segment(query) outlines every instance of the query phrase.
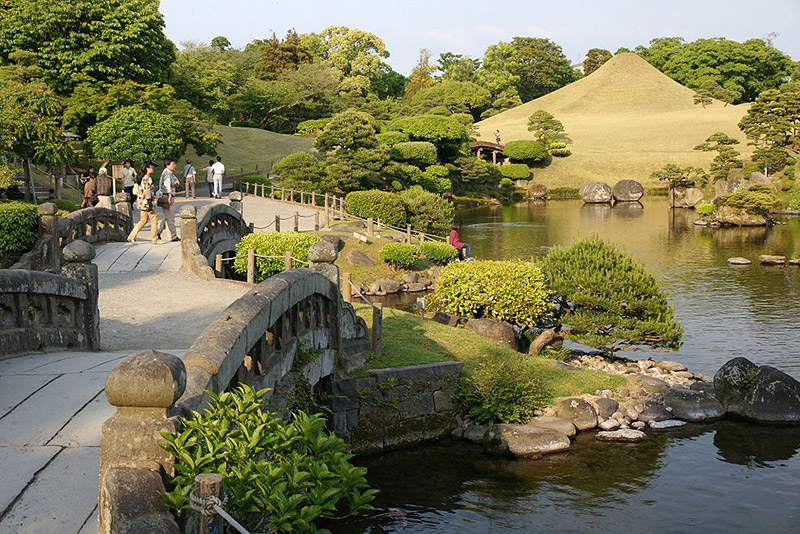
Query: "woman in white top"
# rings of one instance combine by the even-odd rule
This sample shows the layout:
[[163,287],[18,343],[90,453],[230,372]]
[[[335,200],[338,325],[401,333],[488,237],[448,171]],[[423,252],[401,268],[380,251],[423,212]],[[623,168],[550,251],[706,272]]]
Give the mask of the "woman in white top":
[[206,179],[209,191],[209,196],[213,198],[213,168],[214,160],[209,160],[208,166],[202,168],[202,170],[206,172]]

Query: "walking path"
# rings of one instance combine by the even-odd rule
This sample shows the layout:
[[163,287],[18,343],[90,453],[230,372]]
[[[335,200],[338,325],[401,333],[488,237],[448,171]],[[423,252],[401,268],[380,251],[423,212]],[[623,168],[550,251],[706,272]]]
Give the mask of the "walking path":
[[[250,289],[246,284],[228,281],[201,281],[180,274],[181,251],[179,241],[154,245],[141,237],[134,246],[126,242],[99,244],[94,262],[99,270],[99,302],[102,352],[59,352],[32,354],[0,361],[0,470],[3,482],[0,486],[0,532],[85,534],[96,532],[100,433],[102,423],[115,412],[107,402],[104,391],[105,379],[115,362],[137,350],[159,347],[172,347],[161,350],[181,357],[206,326],[230,304]],[[314,228],[314,209],[247,195],[243,202],[245,220],[257,228],[270,225],[277,214],[283,218],[282,231],[292,231],[294,213],[299,212],[299,230],[306,231]],[[176,215],[176,226],[180,228],[179,212],[182,205],[191,204],[199,208],[210,203],[228,203],[227,199],[200,198],[193,200],[179,198],[173,211]],[[147,227],[139,236],[150,237]],[[324,225],[324,212],[319,222]]]

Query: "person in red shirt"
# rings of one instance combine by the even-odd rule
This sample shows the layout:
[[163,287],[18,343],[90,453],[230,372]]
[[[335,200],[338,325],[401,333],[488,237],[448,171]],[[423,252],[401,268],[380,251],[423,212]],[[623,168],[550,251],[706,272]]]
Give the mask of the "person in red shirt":
[[460,241],[458,233],[460,226],[460,221],[453,221],[452,228],[448,240],[449,244],[457,249],[459,253],[459,259],[465,261],[471,261],[472,259],[470,255],[470,245]]

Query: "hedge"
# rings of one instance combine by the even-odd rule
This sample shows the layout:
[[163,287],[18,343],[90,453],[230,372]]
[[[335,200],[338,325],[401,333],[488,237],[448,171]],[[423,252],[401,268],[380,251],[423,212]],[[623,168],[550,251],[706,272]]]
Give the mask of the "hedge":
[[408,135],[402,132],[396,131],[387,131],[389,132],[384,132],[377,135],[378,142],[387,146],[390,148],[394,146],[395,144],[409,141]]
[[313,135],[317,133],[323,129],[330,121],[332,117],[327,117],[329,118],[314,119],[302,121],[297,125],[297,132],[304,135]]
[[519,260],[509,261],[479,261],[450,263],[442,270],[438,279],[436,291],[428,299],[428,307],[434,310],[446,311],[461,316],[475,318],[488,318],[516,323],[526,327],[532,326],[550,314],[550,291],[545,282],[545,275],[537,265]]
[[505,178],[508,178],[512,180],[529,179],[531,174],[530,169],[527,164],[507,164],[499,167],[501,175]]
[[537,141],[527,140],[518,140],[509,142],[504,146],[503,154],[513,160],[524,162],[535,162],[542,161],[547,158],[548,154],[545,145]]
[[420,245],[421,254],[433,262],[440,264],[446,264],[457,258],[458,254],[457,249],[448,243],[433,241],[426,241]]
[[376,190],[370,190],[366,191],[355,191],[347,194],[345,198],[345,208],[347,212],[362,218],[369,218],[378,219],[387,224],[395,226],[405,226],[407,221],[406,213],[404,205],[400,197],[393,193]]
[[559,157],[565,157],[570,155],[571,153],[565,142],[561,141],[550,141],[548,147],[549,145],[549,151],[551,155]]
[[389,131],[399,131],[408,135],[411,140],[431,142],[439,148],[448,144],[456,144],[468,140],[468,135],[465,127],[459,122],[453,118],[434,115],[421,115],[397,119],[388,124],[384,130]]
[[415,141],[413,142],[404,142],[396,143],[390,150],[389,154],[392,159],[422,167],[430,166],[436,163],[437,155],[436,147],[431,143],[423,141]]
[[384,261],[391,264],[395,268],[409,269],[420,257],[420,251],[416,246],[405,243],[388,243],[381,248],[379,252],[379,257]]
[[39,237],[39,216],[35,205],[28,203],[16,201],[0,203],[0,253],[20,253],[29,251]]
[[294,258],[308,262],[308,251],[309,247],[322,239],[317,236],[305,233],[293,232],[273,232],[269,233],[254,233],[245,235],[236,246],[236,259],[233,264],[233,270],[237,273],[244,275],[247,271],[247,249],[254,249],[257,255],[272,256],[280,256],[272,259],[256,257],[256,268],[255,279],[257,283],[278,272],[284,270],[285,262],[284,256],[286,251],[291,251]]

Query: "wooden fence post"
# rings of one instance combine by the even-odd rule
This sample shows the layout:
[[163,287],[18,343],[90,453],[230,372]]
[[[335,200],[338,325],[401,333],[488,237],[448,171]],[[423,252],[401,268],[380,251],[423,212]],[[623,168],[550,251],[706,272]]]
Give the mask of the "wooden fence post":
[[255,255],[255,249],[248,249],[247,254],[247,284],[254,284],[256,260]]
[[249,232],[250,233],[254,233],[255,230],[254,223],[253,224],[252,222],[248,224]]
[[261,196],[263,197],[267,196],[265,194],[265,184],[262,183],[261,186]]
[[330,229],[330,209],[326,201],[325,212],[325,227],[329,229]]
[[216,254],[215,261],[215,268],[216,274],[218,278],[224,278],[223,259],[223,258],[222,254]]
[[421,246],[425,241],[425,235],[423,232],[419,232],[419,240]]
[[341,289],[344,302],[350,303],[352,300],[352,290],[350,282],[351,280],[351,273],[342,273],[342,284]]
[[280,232],[281,230],[280,225],[281,219],[279,215],[275,215],[275,230],[276,232]]
[[293,232],[298,232],[299,230],[299,212],[295,211],[294,216]]
[[[217,497],[221,502],[224,498],[223,476],[215,473],[203,473],[196,476],[194,480],[194,492],[197,497],[206,500],[212,497]],[[206,516],[196,513],[194,528],[191,534],[201,534],[222,533],[224,527],[223,518],[217,514],[210,516]]]
[[374,229],[374,221],[372,217],[367,218],[367,232],[369,237],[373,237],[375,236]]
[[304,204],[304,200],[305,192],[301,190],[300,193],[300,203],[301,205]]
[[291,189],[290,190],[290,196],[289,200],[290,202],[294,202],[294,188],[293,188]]
[[285,261],[284,270],[291,270],[292,268],[292,252],[293,251],[289,250],[285,252]]
[[283,187],[281,187],[281,199],[282,201],[286,201],[285,188]]
[[407,224],[406,241],[409,244],[411,244],[411,225],[409,224]]
[[315,210],[314,229],[315,231],[319,231],[320,225],[320,215],[319,210]]
[[274,188],[274,184],[271,184],[270,194],[270,198],[273,199],[274,199],[274,195],[275,193]]
[[372,348],[374,353],[379,356],[382,355],[382,303],[376,303],[373,307],[372,336]]
[[311,204],[314,206],[316,206],[316,194],[317,193],[313,192],[310,194],[312,195],[311,200]]

